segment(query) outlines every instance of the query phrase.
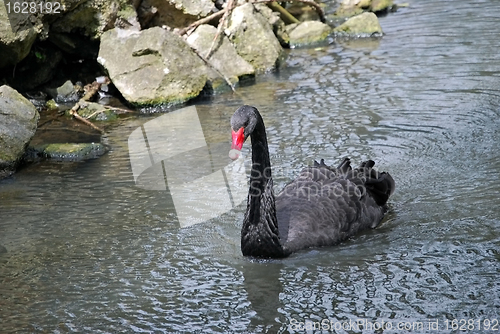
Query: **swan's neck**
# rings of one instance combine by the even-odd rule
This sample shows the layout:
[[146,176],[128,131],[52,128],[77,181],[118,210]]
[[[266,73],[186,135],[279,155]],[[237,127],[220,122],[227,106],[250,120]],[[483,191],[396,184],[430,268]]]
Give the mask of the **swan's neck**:
[[278,223],[276,215],[275,200],[267,140],[264,124],[262,120],[260,120],[251,135],[252,149],[252,166],[248,199],[247,209],[242,229],[241,244],[243,255],[247,256],[266,257],[281,257],[285,256],[279,237]]

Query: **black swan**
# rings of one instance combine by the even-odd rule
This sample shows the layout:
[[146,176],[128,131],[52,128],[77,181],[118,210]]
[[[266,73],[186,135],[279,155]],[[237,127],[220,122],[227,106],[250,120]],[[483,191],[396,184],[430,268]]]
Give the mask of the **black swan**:
[[323,159],[319,163],[315,162],[314,166],[304,168],[297,179],[288,184],[276,197],[274,194],[266,132],[263,120],[259,112],[255,107],[244,105],[236,110],[231,119],[232,135],[232,145],[229,155],[231,159],[237,159],[246,139],[251,135],[252,155],[252,166],[247,206],[241,233],[241,247],[243,255],[262,258],[283,258],[299,250],[307,248],[335,245],[364,229],[376,227],[382,219],[386,210],[386,202],[395,190],[394,179],[387,173],[372,169],[375,163],[371,160],[365,161],[356,169],[351,168],[349,159],[345,158],[337,168],[326,166]]

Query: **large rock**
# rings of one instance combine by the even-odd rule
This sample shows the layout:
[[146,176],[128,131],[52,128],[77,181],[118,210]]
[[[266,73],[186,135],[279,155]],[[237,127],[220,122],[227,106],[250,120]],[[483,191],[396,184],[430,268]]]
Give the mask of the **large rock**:
[[[280,14],[278,12],[274,11],[265,4],[255,4],[255,9],[259,12],[267,19],[269,23],[272,27],[275,35],[278,39],[281,45],[286,48],[289,47],[290,40],[286,26],[285,22],[281,18]],[[277,6],[282,7],[274,2],[269,5]]]
[[290,46],[302,46],[311,44],[319,42],[325,40],[331,32],[332,30],[328,25],[318,21],[306,21],[301,23],[289,33],[290,39]]
[[0,178],[6,177],[12,174],[20,161],[29,142],[35,133],[39,116],[38,112],[33,104],[12,88],[4,85],[0,87]]
[[182,103],[198,95],[203,88],[207,80],[206,67],[203,62],[179,36],[174,33],[158,27],[156,27],[138,32],[116,28],[106,32],[102,36],[98,60],[108,71],[110,79],[129,103],[139,106]]
[[16,64],[27,56],[38,34],[37,29],[31,22],[29,15],[16,14],[12,13],[14,2],[9,0],[11,13],[8,13],[8,8],[2,4],[0,7],[0,68],[11,66]]
[[365,37],[378,36],[383,34],[382,29],[377,17],[374,13],[366,12],[359,15],[353,17],[334,29],[336,35],[351,37]]
[[258,71],[268,71],[277,67],[283,55],[283,50],[278,40],[274,34],[271,26],[266,18],[260,13],[255,8],[252,4],[248,3],[233,9],[230,19],[230,24],[225,32],[235,47],[239,55],[251,64]]
[[[219,41],[208,59],[208,63],[230,81],[233,85],[237,83],[240,77],[254,75],[255,71],[251,65],[241,57],[237,53],[233,46],[226,37],[222,34]],[[187,43],[201,55],[205,57],[210,49],[217,31],[215,27],[208,25],[201,25],[186,39]]]

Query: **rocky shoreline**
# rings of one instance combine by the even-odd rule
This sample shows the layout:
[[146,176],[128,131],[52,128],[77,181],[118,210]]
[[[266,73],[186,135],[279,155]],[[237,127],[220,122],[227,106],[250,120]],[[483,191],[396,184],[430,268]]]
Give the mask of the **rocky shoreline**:
[[[277,3],[267,1],[251,2],[230,0],[226,3],[209,0],[186,1],[182,0],[120,0],[105,2],[94,0],[67,0],[57,8],[35,8],[35,13],[22,13],[22,5],[15,8],[12,1],[5,7],[0,6],[0,33],[0,172],[0,178],[12,175],[21,162],[45,158],[75,161],[95,157],[106,152],[106,146],[97,143],[101,130],[95,126],[92,132],[88,127],[91,123],[86,116],[108,121],[116,118],[116,110],[160,108],[184,103],[202,94],[212,94],[237,88],[240,81],[274,70],[284,63],[284,48],[310,47],[326,41],[328,37],[349,38],[381,37],[383,33],[375,13],[386,12],[397,7],[389,0],[345,0],[336,6],[335,12],[325,16],[322,5],[308,0],[297,1],[285,9]],[[27,148],[35,133],[40,115],[52,111],[56,116],[65,111],[71,116],[78,118],[91,133],[86,140],[66,138],[39,138]],[[111,95],[117,96],[126,107],[110,108],[94,101]],[[43,125],[55,121],[55,116],[42,117]],[[101,83],[95,78],[104,76],[109,82]],[[90,96],[85,93],[93,87],[97,87]]]

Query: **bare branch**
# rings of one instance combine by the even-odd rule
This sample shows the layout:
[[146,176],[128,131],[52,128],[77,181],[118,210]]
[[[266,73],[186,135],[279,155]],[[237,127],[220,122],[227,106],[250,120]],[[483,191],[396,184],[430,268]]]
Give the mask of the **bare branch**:
[[[315,2],[316,1],[310,0],[284,0],[279,2],[291,2],[295,1],[304,3],[314,8],[316,11],[318,15],[321,22],[325,23],[326,21],[324,12],[320,5]],[[275,2],[275,0],[253,0],[252,3],[266,3]]]
[[225,9],[224,8],[224,13],[219,23],[217,28],[217,32],[215,36],[211,46],[205,57],[207,59],[209,59],[216,43],[216,42],[222,31],[225,27],[227,20],[232,11],[236,6],[236,1],[234,0],[229,0]]
[[205,24],[221,16],[225,13],[225,9],[217,12],[199,20],[194,22],[187,27],[179,30],[177,33],[181,36],[189,32],[190,32],[200,25]]

